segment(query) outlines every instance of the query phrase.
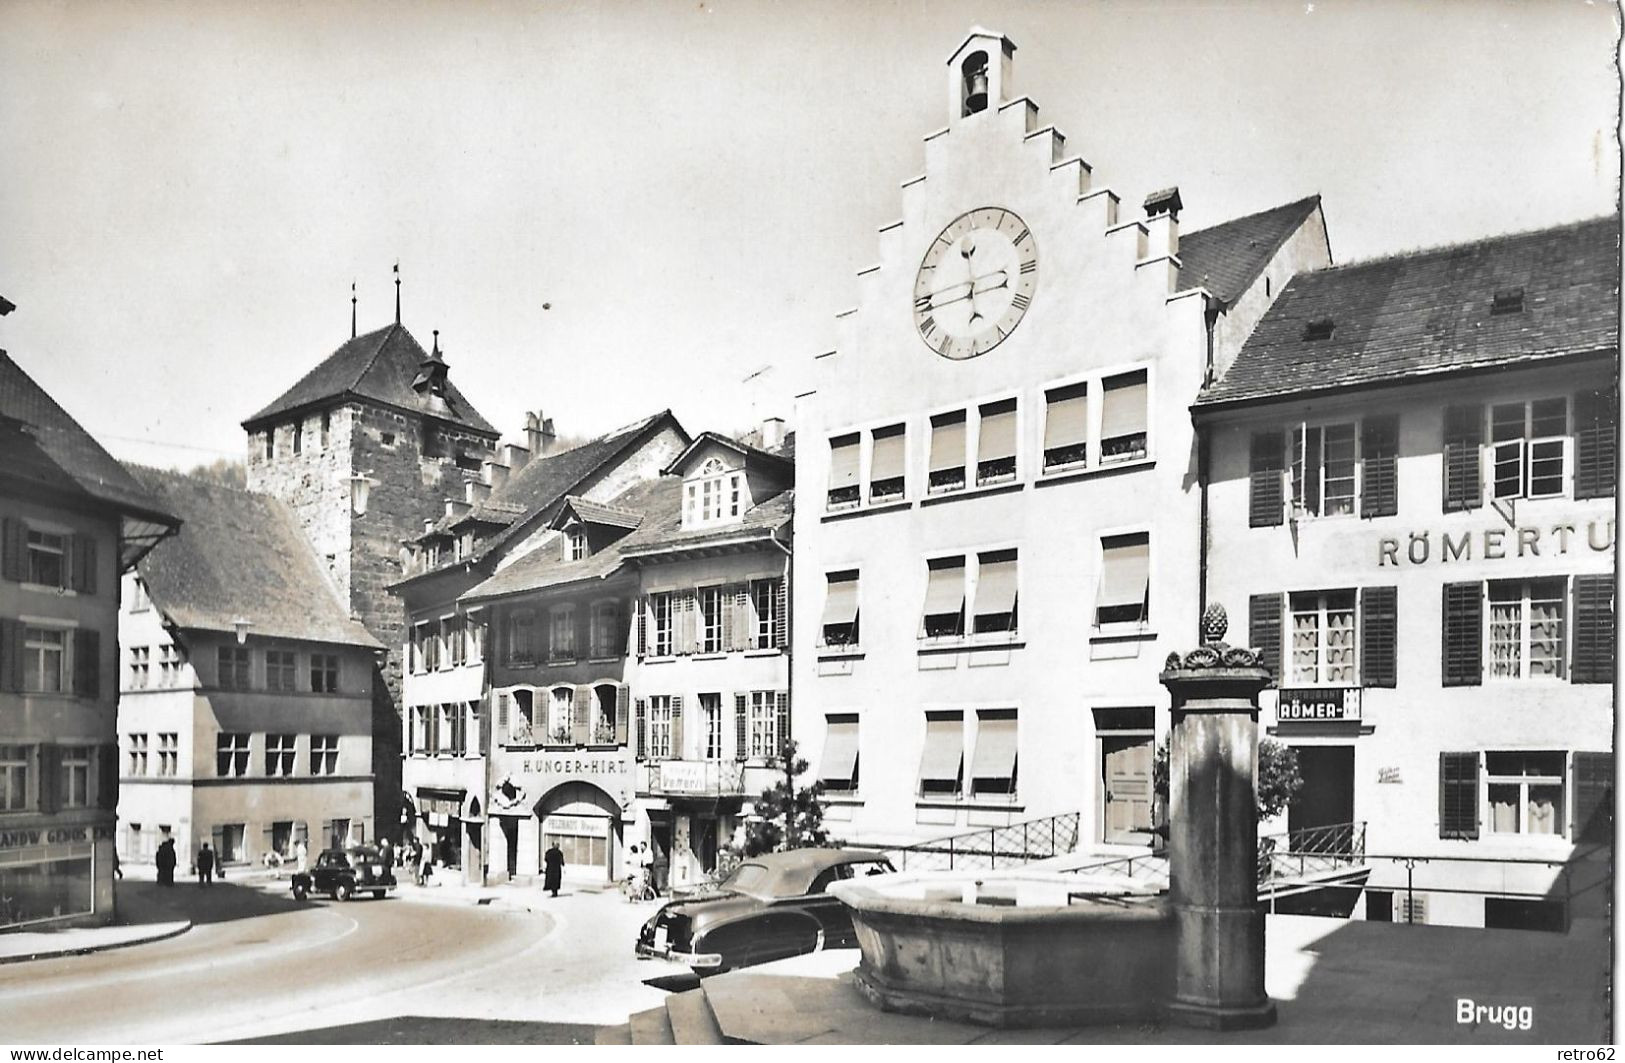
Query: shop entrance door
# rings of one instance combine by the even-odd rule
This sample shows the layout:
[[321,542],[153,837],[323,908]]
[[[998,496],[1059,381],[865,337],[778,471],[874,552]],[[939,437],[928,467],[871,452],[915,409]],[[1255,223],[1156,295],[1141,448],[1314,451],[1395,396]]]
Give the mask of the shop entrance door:
[[[1300,775],[1305,783],[1288,811],[1288,828],[1293,834],[1331,825],[1352,823],[1354,819],[1354,772],[1355,748],[1351,746],[1296,746]],[[1339,834],[1337,838],[1303,839],[1302,843],[1320,850],[1348,845],[1347,835]]]
[[1101,739],[1103,802],[1103,840],[1109,842],[1140,842],[1146,840],[1152,827],[1152,775],[1153,736],[1103,735]]

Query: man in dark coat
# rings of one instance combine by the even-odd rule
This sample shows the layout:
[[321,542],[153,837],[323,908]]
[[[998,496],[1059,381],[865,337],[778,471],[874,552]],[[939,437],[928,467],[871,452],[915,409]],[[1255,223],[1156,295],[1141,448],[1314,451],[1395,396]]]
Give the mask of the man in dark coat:
[[173,885],[176,856],[173,838],[166,838],[159,846],[155,855],[155,860],[157,871],[157,881],[163,885]]
[[209,842],[204,841],[197,855],[196,865],[200,885],[206,886],[212,882],[216,860],[216,856]]
[[544,859],[544,889],[550,891],[553,897],[557,897],[561,882],[564,859],[562,852],[555,840],[545,854]]

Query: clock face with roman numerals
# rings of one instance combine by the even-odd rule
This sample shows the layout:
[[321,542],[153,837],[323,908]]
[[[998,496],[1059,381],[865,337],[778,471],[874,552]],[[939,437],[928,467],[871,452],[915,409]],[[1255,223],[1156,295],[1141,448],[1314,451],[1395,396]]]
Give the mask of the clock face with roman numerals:
[[989,351],[1009,336],[1029,308],[1037,282],[1037,249],[1034,237],[1019,215],[1001,207],[981,207],[963,214],[948,225],[926,250],[915,282],[913,311],[918,332],[929,348],[947,359],[967,359]]

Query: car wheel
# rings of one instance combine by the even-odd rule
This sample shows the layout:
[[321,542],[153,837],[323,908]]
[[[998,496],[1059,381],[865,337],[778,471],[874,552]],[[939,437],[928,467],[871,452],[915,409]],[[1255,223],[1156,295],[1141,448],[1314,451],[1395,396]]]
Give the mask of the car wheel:
[[335,887],[334,894],[334,899],[338,901],[348,901],[352,898],[353,890],[350,884],[346,883],[340,883]]

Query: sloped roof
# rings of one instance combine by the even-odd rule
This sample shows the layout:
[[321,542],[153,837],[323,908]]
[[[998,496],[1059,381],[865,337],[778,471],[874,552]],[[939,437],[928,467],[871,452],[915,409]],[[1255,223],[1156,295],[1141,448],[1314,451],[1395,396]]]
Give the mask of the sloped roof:
[[178,535],[155,548],[139,566],[154,604],[178,627],[230,633],[238,616],[251,621],[250,634],[376,648],[383,647],[345,608],[288,507],[273,497],[205,481],[174,472],[131,466],[136,479],[185,521]]
[[783,445],[776,451],[769,450],[748,442],[709,430],[701,432],[662,472],[667,474],[680,473],[686,466],[697,449],[706,442],[714,443],[733,450],[745,457],[749,461],[753,459],[793,471],[794,464],[792,440],[788,455]]
[[243,422],[243,426],[250,429],[262,422],[297,409],[348,396],[370,399],[458,424],[494,438],[498,433],[448,379],[444,388],[445,411],[430,411],[424,395],[411,387],[428,354],[404,326],[396,323],[348,340],[273,402]]
[[565,500],[568,507],[583,522],[627,529],[634,529],[641,523],[642,517],[640,513],[617,506],[601,504],[579,495],[568,495]]
[[[1198,396],[1197,409],[1563,357],[1617,351],[1619,336],[1619,216],[1615,215],[1538,231],[1514,234],[1300,274],[1287,285],[1253,331],[1226,375]],[[1522,311],[1491,314],[1497,291],[1522,288]],[[1329,339],[1304,340],[1305,324],[1325,317],[1333,322]]]
[[1318,194],[1261,212],[1235,219],[1201,230],[1179,234],[1179,255],[1182,265],[1179,275],[1179,291],[1203,287],[1224,303],[1232,302],[1252,284],[1278,250],[1321,203]]
[[59,490],[74,489],[122,512],[172,526],[176,520],[150,493],[4,351],[0,349],[0,475]]
[[764,538],[767,534],[789,525],[793,517],[794,489],[786,489],[763,499],[746,512],[738,522],[719,527],[683,529],[680,512],[674,513],[662,523],[645,522],[646,534],[636,543],[624,546],[623,552],[627,557],[652,555],[672,550],[679,550],[752,538]]
[[572,561],[565,559],[561,549],[539,548],[519,558],[467,592],[462,601],[481,601],[518,593],[531,592],[611,576],[622,566],[624,550],[649,540],[656,528],[668,527],[679,518],[682,481],[669,476],[640,482],[613,499],[614,507],[642,514],[643,520],[639,527],[612,544],[583,559]]

